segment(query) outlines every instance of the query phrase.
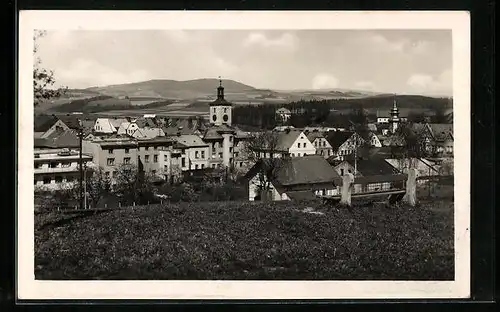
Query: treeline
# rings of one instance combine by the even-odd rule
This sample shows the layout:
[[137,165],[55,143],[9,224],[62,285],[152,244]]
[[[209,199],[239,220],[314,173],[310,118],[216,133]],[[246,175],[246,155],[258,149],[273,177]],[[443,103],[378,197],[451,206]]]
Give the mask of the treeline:
[[[394,97],[390,96],[374,96],[374,97],[351,99],[339,99],[299,101],[289,103],[279,106],[275,104],[247,105],[236,106],[233,110],[233,119],[235,123],[245,125],[267,129],[271,129],[278,125],[290,125],[295,127],[316,126],[334,126],[343,125],[354,118],[356,114],[352,111],[362,108],[370,121],[376,121],[377,115],[377,110],[389,111],[392,108]],[[404,95],[395,97],[399,109],[409,109],[408,119],[415,122],[424,122],[429,115],[434,116],[432,122],[447,122],[445,114],[446,110],[453,107],[452,100],[447,98],[434,98],[419,96]],[[286,108],[292,112],[291,118],[286,122],[280,120],[276,115],[276,110],[282,107]]]

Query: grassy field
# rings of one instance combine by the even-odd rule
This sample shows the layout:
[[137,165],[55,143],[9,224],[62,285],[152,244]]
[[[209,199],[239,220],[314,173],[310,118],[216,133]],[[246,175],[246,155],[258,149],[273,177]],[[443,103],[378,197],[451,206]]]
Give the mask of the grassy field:
[[[359,206],[351,210],[324,207],[316,203],[272,203],[222,202],[169,204],[131,209],[129,208],[76,218],[53,214],[35,215],[35,273],[37,279],[215,279],[253,280],[280,279],[289,280],[320,279],[452,280],[454,276],[453,202],[443,199],[422,203],[417,207],[387,207],[383,205]],[[304,212],[310,206],[320,213]]]

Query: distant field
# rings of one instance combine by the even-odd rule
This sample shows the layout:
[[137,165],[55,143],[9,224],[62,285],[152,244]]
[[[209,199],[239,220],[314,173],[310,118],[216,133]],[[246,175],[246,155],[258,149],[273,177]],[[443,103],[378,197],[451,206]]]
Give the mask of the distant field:
[[[35,215],[35,279],[118,279],[167,279],[278,280],[454,280],[453,202],[443,199],[435,199],[414,208],[405,206],[389,208],[382,205],[356,206],[351,213],[345,209],[328,208],[313,202],[303,203],[288,202],[282,203],[210,202],[170,204],[112,211],[71,220],[61,220],[59,215],[49,214]],[[321,214],[303,212],[306,207],[315,207]]]

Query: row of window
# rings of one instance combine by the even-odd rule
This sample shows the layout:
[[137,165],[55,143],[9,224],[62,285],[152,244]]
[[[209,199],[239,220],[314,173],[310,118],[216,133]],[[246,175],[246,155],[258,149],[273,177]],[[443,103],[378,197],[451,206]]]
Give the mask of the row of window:
[[314,143],[314,146],[317,147],[326,147],[326,141],[320,141],[316,140]]
[[[64,177],[62,176],[57,176],[53,177],[43,177],[42,181],[44,185],[45,184],[51,184],[53,180],[54,182],[55,183],[61,183],[64,181]],[[66,182],[74,182],[78,181],[78,177],[74,176],[67,176],[69,177],[65,177]],[[34,179],[34,185],[37,185],[40,180]]]
[[[146,146],[147,147],[142,147],[143,152],[144,151],[149,151],[151,147],[153,149],[151,150],[158,150],[158,146],[156,146],[152,147]],[[126,154],[130,153],[130,149],[129,148],[125,148],[124,151]],[[114,152],[114,149],[108,149],[108,153],[111,154],[115,153]]]
[[[50,162],[49,164],[48,162],[48,167],[51,168],[67,168],[71,167],[72,163],[68,162],[62,163],[54,162]],[[37,162],[34,164],[34,168],[37,169],[42,168],[44,164],[44,163]],[[47,164],[46,162],[45,164]]]

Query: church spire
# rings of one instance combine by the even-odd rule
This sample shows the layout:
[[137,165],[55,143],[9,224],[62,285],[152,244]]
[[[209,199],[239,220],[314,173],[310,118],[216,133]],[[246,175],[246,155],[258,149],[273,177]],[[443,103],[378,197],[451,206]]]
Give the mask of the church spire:
[[217,89],[217,99],[222,100],[224,99],[224,87],[222,85],[222,80],[220,75],[219,77],[219,87]]

